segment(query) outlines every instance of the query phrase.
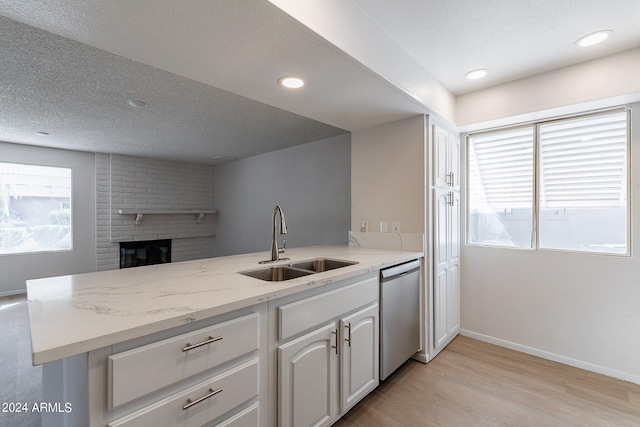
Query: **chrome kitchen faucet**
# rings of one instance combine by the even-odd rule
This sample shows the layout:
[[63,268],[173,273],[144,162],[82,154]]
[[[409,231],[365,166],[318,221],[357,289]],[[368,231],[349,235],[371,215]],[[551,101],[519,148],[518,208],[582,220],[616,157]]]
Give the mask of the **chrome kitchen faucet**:
[[284,215],[282,208],[277,204],[273,211],[272,232],[271,259],[271,260],[260,261],[260,264],[268,263],[283,260],[289,260],[289,258],[279,258],[279,253],[284,253],[286,245],[286,240],[283,241],[283,247],[278,249],[278,244],[276,234],[276,223],[278,213],[280,218],[280,234],[287,234],[287,230],[286,223]]

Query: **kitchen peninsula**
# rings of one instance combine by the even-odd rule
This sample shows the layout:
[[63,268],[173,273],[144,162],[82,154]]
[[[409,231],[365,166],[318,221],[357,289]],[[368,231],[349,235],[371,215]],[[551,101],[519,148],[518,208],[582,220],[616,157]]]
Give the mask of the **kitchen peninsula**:
[[[286,387],[278,387],[285,355],[318,331],[328,334],[326,344],[338,354],[343,345],[337,342],[349,340],[343,353],[360,357],[350,346],[358,340],[357,318],[375,319],[366,324],[375,326],[368,344],[377,343],[378,274],[380,269],[422,257],[423,253],[339,246],[288,249],[286,255],[292,259],[272,264],[278,266],[314,259],[350,260],[351,265],[281,281],[270,281],[253,278],[239,273],[270,267],[258,264],[269,257],[265,252],[27,281],[29,315],[34,364],[44,364],[44,396],[47,401],[72,404],[73,412],[43,417],[43,425],[66,425],[71,420],[93,426],[126,426],[145,425],[159,418],[169,425],[271,425],[295,425],[296,421],[278,401],[285,400]],[[339,406],[337,393],[342,361],[327,362],[336,383],[314,389],[328,392],[332,408],[326,416],[329,422],[337,418],[377,385],[377,375],[357,397]],[[179,408],[175,422],[168,419],[174,406]],[[302,412],[314,417],[311,403]],[[178,356],[163,360],[176,349]],[[371,358],[377,369],[377,356]]]

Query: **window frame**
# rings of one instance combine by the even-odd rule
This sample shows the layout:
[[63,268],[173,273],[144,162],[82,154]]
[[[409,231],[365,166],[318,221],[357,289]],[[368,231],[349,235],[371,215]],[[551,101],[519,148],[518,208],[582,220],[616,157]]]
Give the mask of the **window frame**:
[[[631,151],[632,147],[631,140],[631,106],[624,106],[604,110],[581,113],[516,124],[497,128],[487,129],[475,132],[471,132],[466,135],[465,158],[465,244],[469,246],[528,251],[559,252],[564,253],[622,257],[632,257],[632,186]],[[626,173],[626,253],[621,253],[590,251],[540,247],[539,239],[540,221],[540,183],[541,179],[540,142],[540,126],[570,120],[623,112],[626,114],[626,157],[625,161]],[[470,188],[469,157],[471,137],[492,134],[529,127],[533,129],[533,153],[532,202],[531,247],[526,247],[502,245],[496,245],[488,243],[479,243],[470,241]]]
[[0,257],[19,256],[27,255],[50,254],[58,253],[73,252],[74,248],[74,185],[73,181],[74,177],[74,172],[73,167],[48,164],[26,162],[20,161],[7,160],[5,161],[0,161],[0,163],[26,166],[44,168],[65,169],[69,171],[69,202],[70,206],[69,213],[69,222],[70,244],[69,248],[51,248],[39,250],[33,250],[13,252],[8,252],[0,253]]

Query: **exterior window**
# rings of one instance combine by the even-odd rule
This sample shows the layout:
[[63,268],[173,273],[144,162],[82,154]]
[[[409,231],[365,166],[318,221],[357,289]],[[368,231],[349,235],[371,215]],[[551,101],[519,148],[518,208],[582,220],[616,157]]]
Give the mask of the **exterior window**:
[[628,195],[629,187],[628,158],[629,136],[627,111],[618,111],[534,124],[529,126],[473,135],[468,137],[468,243],[473,244],[617,254],[629,254],[629,218]]
[[500,246],[524,248],[531,248],[532,240],[533,210],[533,176],[534,166],[533,159],[534,139],[533,128],[527,127],[486,134],[470,137],[468,153],[468,174],[469,178],[468,215],[469,226],[468,241],[472,243]]
[[65,168],[7,163],[0,163],[0,255],[21,253],[68,250],[72,250],[71,203],[71,169]]

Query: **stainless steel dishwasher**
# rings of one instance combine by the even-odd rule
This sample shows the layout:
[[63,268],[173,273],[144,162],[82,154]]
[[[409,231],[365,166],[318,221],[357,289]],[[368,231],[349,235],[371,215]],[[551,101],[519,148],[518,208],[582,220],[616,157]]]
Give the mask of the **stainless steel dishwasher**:
[[381,270],[380,291],[380,321],[381,325],[380,338],[380,380],[385,379],[414,354],[420,350],[420,315],[419,311],[420,279],[420,260],[415,260]]

